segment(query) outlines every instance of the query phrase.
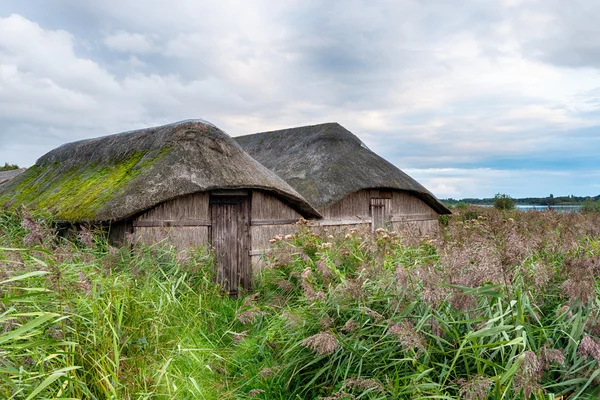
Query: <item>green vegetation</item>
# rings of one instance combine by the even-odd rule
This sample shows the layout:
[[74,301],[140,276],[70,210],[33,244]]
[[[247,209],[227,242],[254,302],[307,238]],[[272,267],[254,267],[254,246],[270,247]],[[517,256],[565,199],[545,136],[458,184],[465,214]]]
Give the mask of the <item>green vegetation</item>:
[[494,200],[494,206],[496,209],[503,210],[511,210],[515,208],[515,204],[514,200],[508,195],[499,193],[495,195]]
[[0,197],[0,205],[7,202],[11,204],[25,204],[32,209],[49,210],[55,210],[54,214],[57,219],[68,221],[77,221],[94,220],[97,211],[107,204],[112,197],[152,164],[161,159],[170,149],[166,148],[152,158],[143,152],[131,153],[122,159],[109,162],[97,162],[92,165],[79,165],[65,170],[59,162],[42,165],[35,165],[30,168],[18,179],[13,187]]
[[6,162],[5,161],[4,166],[0,166],[0,172],[13,170],[18,169],[19,169],[19,166],[15,164],[10,164]]
[[[554,197],[552,193],[547,197],[537,197],[513,198],[513,199],[517,205],[555,206],[569,206],[582,205],[588,202],[600,201],[600,194],[594,197],[588,196],[572,196],[574,195]],[[483,205],[490,206],[494,204],[494,198],[466,198],[458,200],[451,198],[443,199],[441,201],[448,206],[455,206],[459,204]]]
[[585,212],[595,212],[600,213],[600,199],[596,201],[588,200],[583,203],[582,211]]
[[46,221],[29,215],[0,214],[0,296],[3,306],[0,316],[0,392],[3,397],[18,399],[52,397],[105,399],[172,398],[353,399],[402,399],[425,398],[454,399],[597,399],[600,395],[600,285],[600,213],[520,212],[468,207],[451,216],[439,236],[422,239],[405,232],[378,231],[375,235],[355,230],[334,235],[310,232],[305,226],[290,239],[277,238],[255,283],[255,294],[232,300],[213,284],[212,257],[201,250],[177,253],[163,243],[148,247],[135,245],[119,249],[107,245],[101,236],[84,230],[69,240],[57,237]]

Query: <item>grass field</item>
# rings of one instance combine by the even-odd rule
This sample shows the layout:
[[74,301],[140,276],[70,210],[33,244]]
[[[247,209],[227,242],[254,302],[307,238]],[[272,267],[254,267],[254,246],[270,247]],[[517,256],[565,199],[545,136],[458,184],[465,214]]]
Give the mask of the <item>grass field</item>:
[[154,246],[110,247],[101,236],[87,231],[59,238],[48,221],[25,212],[0,215],[0,397],[15,399],[62,398],[107,399],[419,399],[596,399],[600,397],[600,213],[500,212],[493,209],[469,208],[443,220],[440,236],[422,239],[405,232],[347,232],[337,235],[303,230],[290,239],[277,240],[255,282],[255,292],[239,299],[228,298],[213,282],[213,259],[202,249],[177,254],[164,242]]

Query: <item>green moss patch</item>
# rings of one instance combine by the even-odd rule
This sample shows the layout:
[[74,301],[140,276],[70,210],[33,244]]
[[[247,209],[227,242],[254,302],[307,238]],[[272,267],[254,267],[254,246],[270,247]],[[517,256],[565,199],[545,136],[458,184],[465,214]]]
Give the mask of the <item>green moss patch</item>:
[[54,163],[34,166],[27,171],[10,190],[0,196],[0,204],[11,202],[13,207],[17,207],[23,204],[30,208],[51,211],[58,220],[73,221],[95,220],[97,211],[122,190],[134,179],[165,155],[168,149],[164,150],[152,157],[148,157],[147,153],[143,152],[132,153],[122,159],[109,162],[96,162],[92,164],[76,166],[65,170],[60,163]]

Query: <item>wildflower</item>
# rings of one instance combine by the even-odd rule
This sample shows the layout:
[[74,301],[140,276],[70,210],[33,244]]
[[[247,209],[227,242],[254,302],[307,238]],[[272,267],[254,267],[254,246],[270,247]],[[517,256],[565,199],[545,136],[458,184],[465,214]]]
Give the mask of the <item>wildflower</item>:
[[344,383],[340,389],[340,392],[347,388],[366,390],[371,389],[371,391],[379,393],[383,392],[383,388],[382,384],[378,381],[374,379],[368,378],[370,379],[360,378],[349,378],[344,381]]
[[402,289],[406,289],[410,278],[406,269],[403,265],[399,264],[398,264],[395,271],[395,279],[398,286]]
[[481,375],[477,375],[469,380],[459,379],[457,382],[460,387],[459,393],[460,395],[460,399],[467,400],[484,400],[488,398],[488,393],[493,381],[489,378]]
[[320,324],[322,329],[326,330],[331,328],[333,326],[334,322],[334,321],[329,315],[325,314],[319,321]]
[[569,279],[564,282],[561,287],[564,294],[570,299],[572,303],[579,301],[584,304],[588,304],[591,300],[595,298],[596,294],[596,285],[594,279],[580,279],[582,280],[576,279]]
[[444,333],[442,329],[438,320],[434,318],[431,321],[431,325],[432,333],[436,336],[441,337],[443,334]]
[[79,272],[78,277],[78,289],[82,291],[85,294],[89,294],[91,291],[91,282],[83,272]]
[[56,340],[64,340],[65,335],[62,329],[55,327],[48,329],[47,333],[48,333],[49,336]]
[[413,350],[417,353],[421,353],[425,351],[426,347],[425,341],[419,332],[415,330],[412,323],[407,320],[403,321],[393,325],[388,328],[387,333],[388,335],[392,335],[399,339],[400,343],[404,348]]
[[523,391],[524,398],[529,399],[532,394],[542,389],[540,383],[543,370],[543,366],[537,356],[533,351],[525,351],[521,356],[522,360],[523,360],[518,374],[515,375],[514,382],[514,390],[517,392]]
[[254,294],[248,296],[244,298],[242,305],[242,307],[251,307],[255,305],[255,301],[259,294],[258,293],[254,293]]
[[82,225],[79,230],[77,235],[80,242],[86,247],[91,247],[94,245],[92,232],[84,226]]
[[556,314],[557,317],[561,315],[566,314],[567,318],[571,318],[573,314],[572,315],[571,307],[568,305],[564,305],[557,309]]
[[274,284],[282,290],[282,291],[287,293],[292,291],[294,287],[292,283],[289,281],[285,279],[280,279],[274,282]]
[[553,362],[560,365],[563,365],[565,361],[564,351],[560,349],[551,349],[548,345],[544,345],[540,350],[538,357],[541,363],[544,370],[548,370]]
[[322,277],[325,278],[329,277],[331,275],[330,270],[325,261],[325,260],[322,259],[317,262],[317,268],[321,273]]
[[360,323],[359,323],[356,321],[352,320],[348,320],[345,324],[343,328],[341,330],[347,333],[351,333],[360,328]]
[[600,341],[591,337],[585,334],[579,345],[577,351],[578,355],[583,357],[587,360],[590,356],[598,362],[600,363]]
[[377,312],[367,307],[362,306],[361,305],[360,310],[364,312],[369,316],[373,318],[374,318],[375,322],[378,322],[384,319],[384,316]]
[[232,340],[236,343],[242,342],[246,337],[248,332],[248,330],[246,330],[239,333],[233,332],[232,331],[233,336]]
[[309,280],[312,276],[312,271],[310,267],[306,267],[301,274],[301,286],[303,289],[305,297],[309,300],[323,300],[326,298],[325,294],[321,291],[315,291],[311,284]]
[[29,245],[40,244],[43,242],[43,234],[42,229],[40,224],[35,221],[28,210],[24,206],[22,210],[23,216],[23,221],[21,222],[21,226],[29,230],[29,233],[25,236],[23,240],[25,245]]
[[363,289],[364,279],[359,277],[355,279],[348,279],[345,284],[345,290],[346,294],[355,299],[360,299],[364,297],[366,293]]
[[109,245],[108,250],[108,254],[113,255],[115,255],[119,253],[119,251],[116,247],[112,246]]
[[237,315],[236,319],[243,324],[251,323],[255,321],[258,317],[264,315],[264,312],[260,311],[255,307]]
[[318,356],[334,353],[337,349],[339,345],[339,341],[333,334],[326,332],[322,332],[306,338],[302,341],[301,345],[314,351]]
[[259,372],[259,375],[264,378],[268,378],[276,374],[281,368],[281,366],[274,366],[276,367],[266,368],[265,368]]
[[266,392],[262,389],[251,389],[247,394],[248,397],[256,397],[260,394]]

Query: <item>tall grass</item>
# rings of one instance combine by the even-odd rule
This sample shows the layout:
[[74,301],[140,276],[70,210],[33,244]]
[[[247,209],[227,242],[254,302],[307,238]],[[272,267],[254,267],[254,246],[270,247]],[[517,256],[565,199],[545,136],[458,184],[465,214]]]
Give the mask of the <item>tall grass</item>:
[[212,279],[213,263],[210,255],[202,250],[178,254],[163,243],[156,246],[118,249],[109,246],[101,238],[88,232],[69,240],[59,237],[44,223],[26,213],[21,223],[13,214],[0,216],[1,237],[0,262],[5,279],[0,283],[1,297],[5,310],[1,317],[2,327],[1,391],[5,397],[18,399],[52,397],[103,399],[164,398],[223,398],[230,391],[211,366],[219,357],[220,338],[228,331],[237,307],[236,301],[222,294]]
[[287,240],[279,238],[255,279],[255,294],[233,300],[213,283],[213,259],[204,249],[178,253],[165,244],[111,248],[99,235],[85,231],[61,239],[44,219],[23,212],[20,216],[0,213],[0,297],[3,306],[0,316],[0,391],[3,397],[18,399],[53,397],[105,399],[171,398],[358,399],[417,398],[460,399],[594,399],[600,397],[600,308],[598,279],[600,275],[600,215],[592,213],[521,212],[468,208],[451,217],[438,236],[423,239],[412,232],[314,232],[304,229]]
[[257,297],[238,310],[239,331],[246,332],[228,362],[229,373],[239,382],[237,396],[271,399],[298,398],[342,399],[349,398],[546,399],[569,395],[571,399],[600,397],[600,360],[598,280],[600,273],[600,220],[597,215],[542,213],[500,212],[490,209],[469,209],[463,214],[454,216],[439,237],[420,240],[407,233],[399,234],[380,230],[376,237],[356,232],[342,236],[304,232],[290,241],[279,241],[277,250],[268,257],[257,286]]

